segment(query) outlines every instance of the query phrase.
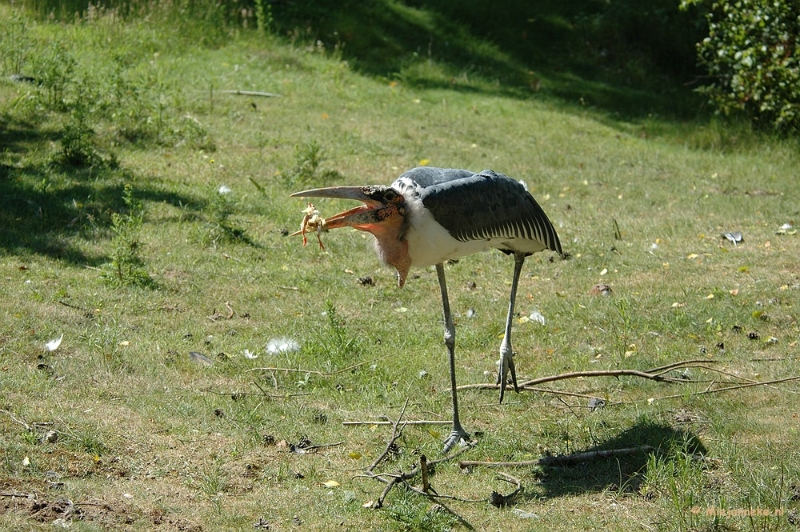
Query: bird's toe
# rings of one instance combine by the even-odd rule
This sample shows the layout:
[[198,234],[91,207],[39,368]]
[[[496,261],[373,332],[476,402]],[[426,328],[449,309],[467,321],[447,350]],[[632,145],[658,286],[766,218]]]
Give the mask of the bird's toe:
[[444,442],[444,449],[443,451],[446,455],[452,448],[458,444],[469,441],[470,438],[468,433],[461,427],[458,427],[453,429],[448,437]]

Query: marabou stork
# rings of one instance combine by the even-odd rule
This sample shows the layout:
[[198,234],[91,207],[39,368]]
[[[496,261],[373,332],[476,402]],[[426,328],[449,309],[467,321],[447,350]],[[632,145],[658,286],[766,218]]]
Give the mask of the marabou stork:
[[448,451],[458,442],[469,437],[459,420],[454,357],[455,331],[450,309],[443,265],[445,261],[493,248],[514,256],[515,263],[504,336],[500,346],[500,358],[497,382],[500,386],[500,402],[502,402],[509,372],[514,389],[518,391],[511,341],[511,328],[519,277],[526,256],[547,249],[563,254],[559,238],[550,220],[522,183],[490,170],[475,173],[467,170],[420,167],[406,172],[390,185],[345,186],[315,189],[294,193],[292,197],[344,198],[363,201],[363,205],[326,219],[323,227],[328,230],[347,226],[374,234],[376,251],[382,261],[396,269],[399,287],[404,285],[410,268],[435,265],[441,292],[445,326],[444,339],[448,352],[452,392],[453,422],[452,431],[444,443],[444,452]]

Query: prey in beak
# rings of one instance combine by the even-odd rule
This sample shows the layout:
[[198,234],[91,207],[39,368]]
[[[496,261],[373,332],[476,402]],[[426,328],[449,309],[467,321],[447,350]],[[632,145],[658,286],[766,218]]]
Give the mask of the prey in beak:
[[362,205],[323,219],[312,205],[307,210],[300,230],[290,236],[303,235],[305,244],[305,233],[311,230],[317,231],[318,239],[320,231],[346,227],[350,227],[371,233],[376,239],[376,249],[381,260],[397,269],[400,287],[404,284],[411,262],[408,253],[408,246],[405,240],[406,218],[405,200],[402,195],[390,186],[376,185],[366,186],[345,186],[314,189],[294,193],[290,197],[351,199],[361,201]]

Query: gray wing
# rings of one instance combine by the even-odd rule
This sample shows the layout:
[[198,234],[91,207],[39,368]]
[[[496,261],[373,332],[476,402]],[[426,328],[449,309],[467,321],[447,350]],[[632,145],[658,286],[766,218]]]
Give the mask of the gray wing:
[[545,248],[562,254],[561,244],[555,229],[546,214],[520,182],[487,169],[477,174],[464,170],[421,168],[403,174],[421,186],[420,198],[425,207],[431,211],[435,219],[457,240],[462,241],[506,238],[507,251],[515,251],[513,243],[517,239],[540,242]]

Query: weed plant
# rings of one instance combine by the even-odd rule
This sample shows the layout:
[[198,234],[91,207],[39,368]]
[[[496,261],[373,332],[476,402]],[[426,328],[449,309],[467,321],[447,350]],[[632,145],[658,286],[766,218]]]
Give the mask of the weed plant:
[[111,217],[111,229],[113,236],[111,243],[111,262],[105,266],[104,278],[110,285],[121,286],[155,287],[154,281],[143,267],[144,261],[141,255],[142,246],[141,235],[144,216],[144,208],[141,201],[134,197],[132,185],[126,184],[123,193],[123,201],[127,210],[122,213],[113,213]]

